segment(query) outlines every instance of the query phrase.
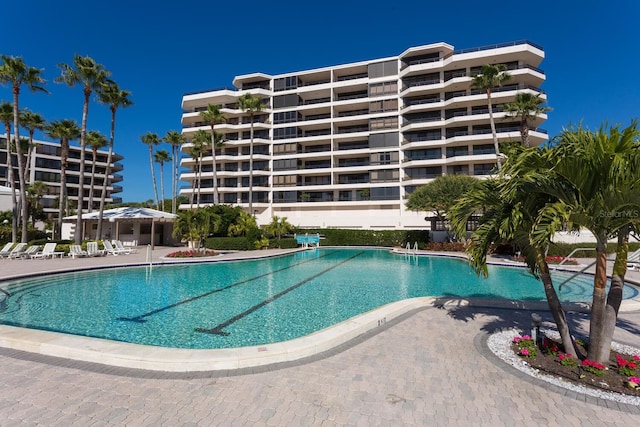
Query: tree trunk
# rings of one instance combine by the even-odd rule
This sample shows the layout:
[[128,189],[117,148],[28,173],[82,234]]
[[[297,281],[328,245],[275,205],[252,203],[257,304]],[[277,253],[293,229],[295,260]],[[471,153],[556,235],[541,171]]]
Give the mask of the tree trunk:
[[218,206],[219,202],[219,198],[217,182],[217,171],[215,147],[215,140],[214,127],[212,124],[211,129],[211,137],[212,159],[212,165],[213,187],[213,204]]
[[85,88],[84,91],[85,97],[83,109],[80,146],[81,150],[80,155],[80,168],[78,193],[77,212],[77,216],[75,234],[75,244],[81,244],[83,237],[83,221],[82,217],[84,198],[84,178],[85,174],[84,171],[86,154],[85,156],[86,139],[87,129],[86,131],[88,113],[91,90]]
[[92,169],[90,183],[90,187],[88,205],[88,212],[91,213],[93,209],[92,207],[93,203],[93,195],[95,180],[95,169],[96,165],[97,149],[92,149]]
[[253,113],[250,113],[251,128],[250,129],[250,152],[249,173],[250,171],[249,178],[249,215],[253,215],[252,203],[253,195],[253,146],[254,132]]
[[21,242],[26,243],[28,242],[28,206],[26,196],[26,187],[24,173],[25,170],[24,159],[20,142],[19,129],[19,86],[14,85],[13,89],[14,113],[14,132],[16,152],[19,174],[19,191],[20,201],[21,221],[22,231]]
[[546,298],[564,347],[565,353],[574,358],[578,357],[575,346],[565,314],[560,301],[555,290],[544,253],[541,251],[537,251],[536,256],[540,272],[540,276],[544,287]]
[[501,162],[499,146],[494,120],[492,108],[491,91],[490,89],[487,89],[487,94],[489,114],[491,130],[494,143],[494,147],[497,158],[497,165],[498,171],[501,171]]
[[58,212],[58,224],[56,232],[56,238],[61,239],[62,220],[66,212],[67,194],[66,178],[66,174],[68,154],[68,141],[63,139],[61,142],[61,164],[60,187],[59,201]]
[[102,187],[99,209],[97,229],[96,236],[96,240],[100,240],[102,237],[102,232],[103,214],[106,201],[106,194],[109,177],[110,175],[112,158],[114,143],[115,129],[116,109],[112,106],[110,107],[112,113],[111,122],[110,136],[109,149],[107,159],[107,164],[105,170],[105,174]]
[[18,225],[19,221],[18,204],[17,198],[15,192],[15,180],[12,159],[12,151],[13,153],[11,142],[11,128],[8,122],[5,127],[6,135],[7,160],[8,180],[8,186],[11,190],[12,210],[12,242],[16,243],[18,239]]
[[521,134],[522,142],[525,147],[529,147],[529,127],[526,118],[523,118],[521,122],[520,129]]
[[618,233],[618,242],[611,280],[610,290],[607,296],[605,311],[603,347],[610,348],[615,330],[619,310],[622,300],[624,283],[627,267],[628,245],[629,227],[628,225],[621,228]]
[[153,162],[153,149],[151,144],[150,143],[149,147],[150,165],[152,180],[155,199],[156,209],[160,209],[159,203],[157,187]]
[[29,135],[29,142],[28,151],[26,156],[25,169],[25,183],[32,183],[30,179],[29,178],[30,166],[34,148],[33,139],[34,132],[30,130]]
[[164,182],[163,163],[160,163],[160,168],[161,188],[161,203],[162,211],[165,211],[165,199]]
[[176,173],[177,169],[176,164],[176,147],[172,145],[172,152],[171,175],[171,190],[172,198],[171,196],[172,204],[172,214],[176,214],[176,189],[177,185],[176,180]]
[[606,283],[607,279],[606,264],[606,236],[597,236],[598,240],[597,246],[596,265],[593,296],[591,311],[589,339],[588,359],[601,363],[606,363],[609,358],[609,347],[606,342],[605,335],[606,299]]

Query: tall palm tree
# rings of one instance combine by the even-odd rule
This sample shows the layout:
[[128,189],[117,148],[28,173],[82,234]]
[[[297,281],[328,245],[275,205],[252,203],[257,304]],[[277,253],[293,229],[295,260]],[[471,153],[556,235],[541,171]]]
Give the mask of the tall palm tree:
[[45,127],[45,131],[48,136],[54,139],[59,139],[61,148],[61,153],[60,157],[61,161],[60,180],[60,192],[58,200],[58,218],[56,235],[59,239],[61,235],[63,217],[68,213],[68,200],[66,178],[66,172],[68,164],[69,148],[69,141],[80,139],[81,133],[80,128],[75,120],[66,119],[62,120],[55,120],[51,122]]
[[541,105],[546,101],[540,97],[540,94],[534,94],[527,92],[520,92],[516,94],[516,98],[513,102],[506,104],[504,109],[507,113],[507,117],[516,118],[520,120],[520,132],[523,145],[527,147],[529,146],[529,124],[539,116],[548,112],[551,111],[551,108]]
[[161,196],[161,206],[163,212],[165,209],[165,202],[164,179],[164,164],[172,159],[167,151],[162,149],[155,152],[154,155],[154,159],[156,163],[159,163],[160,167]]
[[501,165],[499,145],[494,120],[492,107],[491,92],[493,88],[501,86],[505,82],[510,79],[511,76],[506,72],[506,66],[503,64],[490,65],[490,64],[483,65],[480,73],[473,78],[472,83],[472,88],[486,91],[490,122],[496,155],[497,157],[497,164],[498,170],[501,170]]
[[14,150],[14,145],[11,138],[11,128],[13,120],[13,106],[9,102],[3,101],[0,104],[0,120],[4,124],[6,136],[7,159],[6,163],[7,171],[7,186],[11,189],[12,211],[12,242],[15,243],[18,239],[18,228],[19,220],[18,201],[16,196],[14,171],[12,159],[13,158],[12,154]]
[[[540,173],[532,175],[531,179],[544,184],[544,189],[559,199],[557,203],[547,205],[541,215],[541,224],[553,224],[558,222],[558,218],[567,223],[590,230],[596,238],[596,266],[590,324],[588,359],[603,363],[608,359],[622,294],[629,245],[624,244],[630,227],[640,227],[640,220],[637,215],[640,210],[640,131],[635,119],[627,128],[621,130],[619,126],[609,128],[602,126],[597,132],[580,128],[565,129],[557,139],[557,147],[544,151],[546,166]],[[622,235],[622,244],[617,249],[609,292],[606,291],[607,276],[606,267],[608,237]]]
[[48,185],[42,181],[35,181],[28,186],[28,196],[29,208],[31,219],[32,226],[35,227],[36,221],[39,219],[47,218],[45,217],[41,202],[43,196],[48,193],[49,189]]
[[254,118],[255,114],[262,111],[264,107],[262,100],[258,97],[247,92],[238,99],[240,107],[243,111],[249,114],[251,126],[250,129],[250,153],[249,176],[249,205],[248,209],[250,214],[253,215],[252,203],[253,201],[253,150],[254,128]]
[[115,82],[112,81],[98,91],[98,102],[109,106],[111,113],[111,123],[108,154],[107,159],[107,164],[105,172],[105,178],[103,181],[100,202],[96,235],[96,241],[102,238],[102,229],[103,215],[107,193],[108,177],[109,179],[114,146],[116,114],[118,108],[126,108],[134,104],[129,98],[131,94],[129,91],[120,89]]
[[81,166],[80,170],[78,200],[78,209],[75,236],[75,243],[80,244],[84,235],[83,230],[82,212],[84,200],[84,172],[87,126],[87,120],[89,108],[90,97],[93,92],[100,90],[112,82],[109,80],[110,72],[104,69],[104,66],[95,62],[95,60],[88,56],[82,56],[75,54],[71,65],[64,63],[58,64],[61,71],[61,76],[56,78],[55,81],[66,84],[71,87],[78,85],[82,86],[84,98],[81,128],[80,147],[81,147],[80,158],[80,162]]
[[[87,133],[87,145],[91,148],[92,152],[92,169],[91,174],[89,195],[88,206],[88,212],[93,212],[93,198],[95,178],[95,174],[97,155],[98,150],[107,146],[108,142],[105,136],[99,132],[94,130]],[[107,180],[107,176],[105,174],[104,180]]]
[[[43,85],[47,82],[41,76],[42,70],[34,67],[27,66],[21,57],[17,57],[2,55],[2,65],[0,65],[0,83],[10,85],[13,93],[13,104],[14,126],[15,141],[20,141],[19,128],[19,96],[22,85],[26,85],[32,92],[47,92]],[[18,163],[20,191],[20,199],[22,218],[22,237],[21,241],[26,243],[28,240],[28,215],[25,176],[25,169],[22,148],[18,142],[16,145],[16,151]]]
[[486,259],[492,244],[503,241],[516,243],[521,250],[531,274],[542,281],[547,301],[556,324],[566,353],[576,358],[577,354],[567,319],[555,289],[545,255],[546,247],[550,244],[552,235],[547,235],[545,240],[534,241],[532,234],[536,223],[538,211],[550,200],[549,196],[538,194],[533,198],[526,187],[514,177],[510,180],[502,177],[479,182],[474,188],[461,197],[453,208],[450,215],[452,226],[458,236],[465,239],[467,234],[467,221],[481,210],[482,214],[479,226],[472,232],[466,248],[472,268],[478,273],[486,277],[488,273]]
[[25,109],[20,113],[20,122],[23,127],[26,128],[29,134],[29,142],[25,165],[25,182],[29,182],[29,168],[35,147],[33,141],[34,134],[36,130],[43,130],[46,124],[44,118],[39,113],[35,113]]
[[153,160],[153,149],[162,142],[156,133],[148,132],[146,134],[141,136],[141,140],[144,144],[148,146],[150,163],[152,181],[155,199],[156,209],[160,209],[159,202],[157,186],[155,175]]
[[214,130],[215,125],[226,121],[226,119],[220,110],[220,106],[216,105],[208,104],[206,110],[200,112],[200,115],[206,123],[210,124],[211,132],[211,142],[210,142],[212,153],[212,166],[213,188],[213,202],[216,206],[219,202],[219,198],[217,182],[216,147],[222,147],[222,136],[218,137],[216,142],[216,134]]
[[[197,184],[197,203],[199,208],[201,202],[201,198],[200,196],[201,192],[202,170],[202,158],[209,142],[209,134],[203,130],[198,130],[193,135],[191,142],[192,146],[189,150],[189,154],[196,162]],[[191,208],[193,208],[193,194],[192,192],[191,203]]]
[[172,164],[172,213],[175,214],[177,209],[177,204],[178,182],[179,174],[178,172],[181,146],[187,141],[184,135],[174,130],[169,130],[163,140],[172,146],[172,154],[171,158]]

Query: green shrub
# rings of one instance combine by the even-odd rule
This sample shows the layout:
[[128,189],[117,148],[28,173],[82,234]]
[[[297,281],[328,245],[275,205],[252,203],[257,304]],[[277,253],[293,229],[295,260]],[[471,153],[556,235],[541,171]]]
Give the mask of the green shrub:
[[204,240],[204,246],[209,249],[220,250],[247,250],[247,237],[210,237]]
[[272,248],[290,249],[299,247],[298,246],[297,241],[293,238],[282,238],[279,240],[276,238],[270,239],[270,241],[269,247]]

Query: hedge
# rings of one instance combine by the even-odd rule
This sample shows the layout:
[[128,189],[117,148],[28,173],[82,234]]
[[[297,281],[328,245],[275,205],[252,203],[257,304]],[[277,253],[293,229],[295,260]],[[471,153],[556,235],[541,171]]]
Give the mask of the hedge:
[[314,234],[319,233],[321,236],[320,246],[380,246],[384,247],[405,246],[408,242],[413,247],[414,243],[418,242],[419,247],[423,248],[426,243],[429,242],[429,232],[426,230],[388,230],[352,229],[301,229],[298,234]]

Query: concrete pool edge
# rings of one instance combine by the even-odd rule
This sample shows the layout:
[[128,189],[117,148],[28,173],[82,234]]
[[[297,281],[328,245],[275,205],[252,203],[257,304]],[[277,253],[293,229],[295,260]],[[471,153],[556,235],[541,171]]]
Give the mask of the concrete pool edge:
[[[547,303],[499,300],[431,297],[419,297],[391,303],[309,335],[289,341],[241,348],[204,350],[155,347],[59,333],[0,325],[0,347],[40,355],[125,368],[151,371],[174,372],[232,371],[298,361],[332,350],[361,336],[382,328],[389,322],[413,311],[431,307],[488,307],[533,310],[548,310]],[[567,304],[565,309],[573,311],[584,311],[589,309],[587,304]]]

